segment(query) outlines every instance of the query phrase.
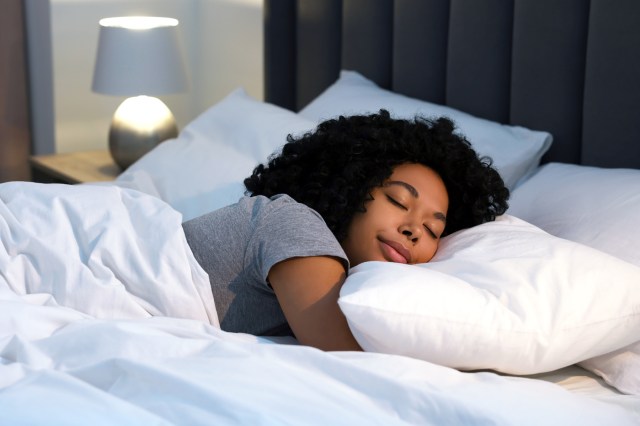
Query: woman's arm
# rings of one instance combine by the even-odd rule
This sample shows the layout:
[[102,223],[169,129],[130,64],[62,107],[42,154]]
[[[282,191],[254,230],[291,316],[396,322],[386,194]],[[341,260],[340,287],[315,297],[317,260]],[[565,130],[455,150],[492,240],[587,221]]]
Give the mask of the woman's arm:
[[337,303],[341,286],[344,282],[346,275],[343,264],[335,258],[323,256],[315,257],[300,257],[288,259],[273,266],[269,272],[268,278],[282,308],[286,318],[299,343],[328,351],[349,350],[362,350],[351,333],[345,317]]

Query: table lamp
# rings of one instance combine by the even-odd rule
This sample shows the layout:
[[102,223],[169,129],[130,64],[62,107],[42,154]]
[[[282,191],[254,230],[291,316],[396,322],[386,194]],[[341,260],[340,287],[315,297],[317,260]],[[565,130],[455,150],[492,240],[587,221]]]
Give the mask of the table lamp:
[[180,92],[187,89],[187,78],[177,32],[178,19],[160,17],[131,16],[107,18],[99,20],[100,29],[98,47],[93,79],[92,90],[97,93],[129,97],[122,102],[115,112],[109,130],[109,150],[117,165],[125,169],[162,141],[176,137],[178,132],[174,116],[166,105],[159,99],[151,96]]

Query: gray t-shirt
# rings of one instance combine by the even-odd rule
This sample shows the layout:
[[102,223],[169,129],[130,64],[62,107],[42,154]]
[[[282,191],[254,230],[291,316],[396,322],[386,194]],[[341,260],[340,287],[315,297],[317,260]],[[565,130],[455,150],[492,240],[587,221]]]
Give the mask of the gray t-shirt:
[[298,203],[287,195],[277,195],[270,198],[262,196],[244,197],[235,204],[212,212],[185,222],[183,228],[189,245],[199,263],[209,276],[215,303],[222,329],[227,331],[248,333],[256,335],[292,335],[274,292],[267,282],[268,274],[272,266],[281,261],[295,257],[318,256],[332,256],[343,260],[346,269],[349,265],[345,253],[319,214],[304,204]]

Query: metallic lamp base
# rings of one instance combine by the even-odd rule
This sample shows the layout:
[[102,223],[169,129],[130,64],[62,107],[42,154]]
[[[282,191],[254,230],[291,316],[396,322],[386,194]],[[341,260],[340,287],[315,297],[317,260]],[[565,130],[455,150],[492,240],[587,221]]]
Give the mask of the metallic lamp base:
[[125,100],[117,109],[112,120],[109,132],[109,148],[111,155],[118,166],[124,170],[160,143],[168,139],[177,137],[178,131],[174,116],[162,101],[156,98],[145,96],[138,96]]

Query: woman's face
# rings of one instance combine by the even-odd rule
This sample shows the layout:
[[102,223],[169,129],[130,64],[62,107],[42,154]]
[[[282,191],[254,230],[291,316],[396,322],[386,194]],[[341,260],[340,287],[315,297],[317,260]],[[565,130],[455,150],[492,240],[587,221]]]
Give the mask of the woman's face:
[[435,254],[442,234],[445,228],[448,205],[448,194],[441,178],[435,171],[421,164],[403,164],[396,167],[391,175],[382,186],[374,189],[371,194],[374,199],[365,203],[366,213],[356,213],[347,231],[347,236],[342,242],[342,246],[352,266],[368,261],[385,261],[411,264],[428,262]]

